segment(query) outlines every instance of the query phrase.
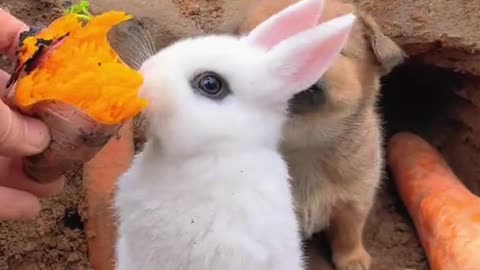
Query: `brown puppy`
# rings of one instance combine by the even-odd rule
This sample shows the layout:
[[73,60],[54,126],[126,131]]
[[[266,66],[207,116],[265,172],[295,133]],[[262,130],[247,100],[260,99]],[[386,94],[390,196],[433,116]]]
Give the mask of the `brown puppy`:
[[[297,204],[298,217],[305,237],[309,238],[315,233],[327,229],[330,237],[334,263],[339,270],[363,270],[370,269],[371,259],[362,242],[362,233],[367,216],[373,203],[377,187],[381,178],[383,164],[382,137],[379,117],[376,111],[376,102],[380,87],[380,77],[388,72],[395,66],[403,61],[404,53],[393,41],[383,34],[372,18],[354,9],[353,5],[337,0],[326,0],[323,21],[354,11],[358,18],[347,45],[339,57],[317,84],[296,96],[291,102],[291,117],[286,127],[283,151],[291,169],[294,196]],[[283,8],[295,2],[295,0],[263,0],[256,4],[239,29],[240,34],[246,33],[259,23]]]

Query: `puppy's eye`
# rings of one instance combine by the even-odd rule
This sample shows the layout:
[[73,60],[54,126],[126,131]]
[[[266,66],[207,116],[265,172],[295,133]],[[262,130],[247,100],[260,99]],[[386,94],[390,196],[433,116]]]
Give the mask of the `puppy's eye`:
[[204,95],[210,98],[216,99],[220,99],[226,96],[229,92],[228,86],[224,79],[219,75],[213,72],[206,72],[196,76],[192,82],[192,87],[199,92]]

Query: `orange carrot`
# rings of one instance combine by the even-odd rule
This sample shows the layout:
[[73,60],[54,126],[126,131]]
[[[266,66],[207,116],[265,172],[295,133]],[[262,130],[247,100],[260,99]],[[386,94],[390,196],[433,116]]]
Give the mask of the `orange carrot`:
[[87,213],[88,219],[86,228],[87,232],[89,251],[89,258],[92,269],[99,270],[113,270],[114,254],[114,246],[116,235],[115,219],[112,210],[112,197],[115,185],[119,176],[127,170],[133,158],[134,152],[132,122],[130,121],[119,130],[119,137],[113,137],[97,155],[84,166],[83,179],[86,186]]
[[388,161],[393,173],[398,191],[412,218],[422,245],[425,250],[432,270],[480,270],[480,198],[471,193],[458,179],[438,152],[424,140],[412,133],[398,133],[390,141],[388,147]]

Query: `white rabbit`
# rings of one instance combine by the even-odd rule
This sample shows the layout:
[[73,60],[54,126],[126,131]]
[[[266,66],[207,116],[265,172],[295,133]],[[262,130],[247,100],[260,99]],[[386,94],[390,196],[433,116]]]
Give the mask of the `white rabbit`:
[[281,11],[260,25],[246,37],[212,35],[180,41],[162,50],[144,63],[140,70],[145,80],[141,94],[151,102],[145,113],[149,123],[148,140],[143,152],[136,157],[129,171],[120,178],[115,203],[119,220],[116,270],[297,270],[304,269],[301,241],[292,198],[287,166],[278,150],[284,123],[287,117],[288,100],[295,94],[315,83],[343,48],[356,17],[350,14],[316,26],[323,9],[323,0],[304,0]]

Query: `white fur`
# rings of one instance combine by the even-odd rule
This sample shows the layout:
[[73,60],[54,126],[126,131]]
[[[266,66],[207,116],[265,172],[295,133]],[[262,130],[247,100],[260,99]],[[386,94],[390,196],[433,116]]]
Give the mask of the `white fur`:
[[[143,91],[152,103],[146,113],[150,121],[150,139],[143,152],[137,156],[131,168],[120,180],[115,204],[120,220],[117,262],[118,270],[151,269],[173,270],[182,269],[212,270],[219,269],[298,270],[303,269],[302,255],[297,223],[293,208],[288,172],[285,163],[277,151],[286,106],[273,106],[270,100],[258,97],[250,77],[227,71],[251,69],[242,59],[258,52],[258,57],[263,55],[262,51],[247,50],[241,55],[243,45],[228,37],[208,37],[183,42],[163,51],[145,63],[142,70],[146,79]],[[225,70],[224,75],[235,89],[251,89],[252,93],[235,93],[218,104],[193,93],[184,78],[198,68]],[[219,59],[238,58],[234,61],[210,61],[211,50],[219,50]],[[169,57],[184,51],[184,46],[188,47],[189,43],[196,43],[195,47],[183,54],[187,57]],[[207,64],[190,69],[191,62]],[[169,71],[160,70],[164,65]]]
[[179,161],[156,155],[149,141],[148,149],[136,159],[132,169],[121,179],[116,205],[119,210],[120,221],[118,251],[118,270],[153,269],[171,270],[184,269],[212,270],[219,269],[240,269],[264,270],[273,269],[298,270],[302,269],[302,257],[298,227],[293,210],[287,171],[284,162],[276,152],[266,148],[253,149],[247,145],[245,150],[228,153],[214,152],[185,160]]
[[[344,25],[334,34],[321,28],[282,42],[270,51],[240,39],[226,36],[209,36],[181,41],[161,51],[143,64],[141,71],[145,79],[142,93],[151,103],[145,112],[150,124],[148,133],[149,139],[142,153],[136,157],[130,170],[120,178],[115,203],[119,220],[119,230],[117,248],[117,270],[247,270],[304,270],[299,229],[294,210],[287,167],[278,150],[286,114],[288,100],[304,86],[313,84],[319,76],[314,74],[297,78],[296,72],[322,70],[332,60],[318,61],[311,67],[304,64],[306,59],[295,59],[299,52],[321,48],[330,49],[329,54],[338,54],[344,43],[338,39],[338,33],[347,37],[348,28]],[[189,83],[195,75],[206,71],[215,71],[228,81],[232,93],[223,100],[212,100],[195,92]],[[310,37],[313,44],[303,42]],[[283,68],[292,63],[292,68]],[[274,77],[279,80],[265,79]]]

